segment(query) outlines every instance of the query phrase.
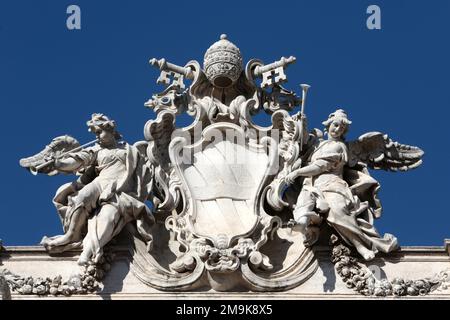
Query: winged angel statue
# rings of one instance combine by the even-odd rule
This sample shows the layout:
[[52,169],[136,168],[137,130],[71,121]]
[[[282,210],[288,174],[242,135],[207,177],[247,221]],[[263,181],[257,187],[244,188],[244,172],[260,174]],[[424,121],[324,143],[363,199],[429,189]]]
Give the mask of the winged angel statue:
[[[21,165],[33,171],[53,175],[59,173],[73,173],[81,176],[75,182],[62,185],[53,200],[64,227],[64,235],[43,239],[42,243],[52,253],[83,247],[79,262],[83,264],[100,259],[104,246],[127,225],[128,239],[133,258],[130,262],[132,271],[142,282],[159,290],[192,290],[207,284],[217,290],[244,288],[259,291],[287,290],[303,283],[318,269],[318,263],[311,246],[318,241],[322,228],[329,225],[366,260],[372,259],[378,251],[389,252],[398,247],[397,240],[391,235],[380,236],[374,227],[374,219],[381,215],[381,205],[377,195],[379,184],[369,173],[368,168],[395,171],[404,171],[420,166],[423,153],[419,148],[393,142],[388,136],[377,132],[367,133],[351,143],[344,139],[351,123],[343,109],[332,113],[324,123],[328,140],[318,128],[308,132],[304,108],[306,97],[306,85],[301,98],[280,85],[286,81],[285,67],[295,62],[295,57],[283,58],[268,65],[257,59],[250,60],[244,68],[240,49],[224,35],[205,52],[203,67],[195,59],[182,67],[164,60],[151,59],[150,63],[161,71],[157,82],[167,86],[163,92],[154,95],[145,105],[155,111],[157,117],[148,121],[144,128],[145,141],[130,145],[122,141],[114,122],[104,115],[94,114],[87,125],[97,137],[95,145],[83,149],[75,139],[65,136],[56,138],[39,154],[21,161]],[[271,115],[271,122],[267,127],[256,124],[253,117],[258,111]],[[193,122],[177,129],[177,116],[188,114]],[[294,116],[290,112],[300,104],[302,110]],[[192,81],[186,90],[185,80]],[[152,201],[152,210],[145,204]]]
[[77,140],[69,136],[56,137],[44,150],[32,157],[21,159],[20,164],[35,173],[39,172],[51,175],[60,173],[71,174],[76,174],[80,176],[76,181],[62,185],[57,191],[53,201],[62,223],[65,234],[52,237],[44,237],[41,243],[50,252],[55,253],[82,247],[83,249],[78,262],[83,265],[91,261],[98,262],[102,256],[104,246],[123,229],[126,224],[131,221],[137,221],[138,231],[151,247],[152,237],[149,231],[154,219],[151,210],[145,203],[151,191],[153,174],[152,167],[147,164],[145,154],[146,142],[130,145],[122,141],[122,137],[116,129],[116,123],[103,114],[93,114],[91,119],[87,123],[90,132],[94,133],[98,138],[91,143],[96,145],[82,149]]
[[338,108],[323,124],[326,128],[328,139],[324,140],[318,135],[311,134],[308,148],[303,156],[306,164],[300,168],[293,170],[283,178],[289,186],[295,183],[298,177],[302,177],[301,188],[293,213],[294,218],[292,223],[298,226],[305,237],[305,244],[311,246],[318,240],[320,223],[324,220],[349,244],[354,246],[365,260],[372,260],[378,251],[388,253],[398,248],[397,238],[390,234],[386,234],[382,238],[373,226],[374,218],[379,218],[381,214],[381,204],[376,195],[380,184],[368,173],[368,168],[392,171],[404,171],[418,167],[422,162],[423,151],[416,147],[401,144],[393,141],[386,135],[379,132],[369,132],[359,137],[356,141],[346,142],[345,137],[351,123],[345,111]]

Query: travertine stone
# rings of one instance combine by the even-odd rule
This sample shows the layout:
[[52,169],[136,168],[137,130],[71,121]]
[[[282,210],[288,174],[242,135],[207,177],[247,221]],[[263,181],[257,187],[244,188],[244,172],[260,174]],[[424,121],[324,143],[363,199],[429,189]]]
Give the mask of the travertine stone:
[[[328,246],[316,246],[315,251],[319,264],[317,272],[307,281],[300,286],[281,292],[260,292],[256,294],[249,291],[237,291],[221,292],[205,287],[187,292],[163,292],[146,285],[139,280],[134,274],[131,267],[131,256],[128,248],[118,247],[114,249],[116,253],[111,269],[103,280],[101,289],[97,294],[79,295],[72,295],[70,299],[215,299],[354,299],[367,298],[374,299],[374,297],[365,297],[348,288],[335,271],[334,267],[330,260],[330,250]],[[404,247],[399,251],[377,257],[372,261],[366,264],[378,277],[391,279],[398,278],[419,279],[433,276],[449,268],[450,258],[444,247]],[[59,275],[66,279],[81,270],[77,263],[79,252],[67,252],[56,257],[49,257],[41,247],[7,247],[7,252],[2,254],[3,267],[13,270],[18,274],[29,275],[35,277],[53,277]],[[13,292],[12,299],[68,299],[65,295],[55,296],[20,295]],[[429,295],[421,297],[427,299],[450,299],[450,289],[433,291]],[[395,299],[408,299],[412,297],[395,297]]]
[[[20,164],[35,174],[70,173],[80,175],[79,179],[60,188],[53,201],[63,224],[64,235],[43,239],[42,244],[53,257],[35,248],[9,248],[10,257],[5,257],[5,278],[15,294],[65,295],[92,294],[101,281],[105,287],[98,296],[131,297],[167,297],[176,292],[195,292],[196,296],[208,293],[213,297],[219,292],[260,292],[262,297],[269,292],[286,292],[272,297],[337,296],[355,296],[355,291],[368,295],[436,294],[437,286],[444,288],[447,278],[446,272],[430,280],[407,261],[401,263],[391,272],[416,277],[415,283],[402,280],[377,281],[357,258],[383,266],[379,274],[390,268],[392,257],[399,256],[397,240],[393,235],[378,235],[373,220],[380,217],[382,207],[377,195],[379,184],[370,174],[368,169],[381,169],[389,171],[405,171],[421,166],[423,153],[420,148],[399,143],[378,132],[369,132],[352,141],[344,141],[351,122],[345,111],[338,109],[323,123],[328,137],[319,129],[308,130],[305,106],[309,85],[302,83],[302,98],[281,86],[287,81],[286,68],[297,60],[292,56],[266,64],[254,58],[244,66],[243,57],[238,47],[223,34],[205,53],[203,67],[195,59],[182,66],[160,59],[151,59],[150,63],[161,71],[157,81],[167,87],[144,104],[157,114],[144,125],[144,140],[130,145],[123,141],[114,121],[102,114],[93,114],[87,125],[97,138],[94,146],[82,145],[70,136],[58,136],[38,154],[21,160]],[[427,254],[417,256],[430,271],[443,272],[450,266],[443,248],[436,250],[429,248],[424,251],[440,257],[438,261],[429,261]],[[253,117],[259,111],[271,115],[271,125],[264,127],[254,124]],[[192,116],[192,123],[180,128],[176,127],[177,117],[184,114]],[[46,268],[38,268],[31,261],[45,261]],[[414,256],[415,250],[405,250],[404,257]],[[74,258],[83,268],[75,272]],[[119,254],[114,263],[109,262],[113,254]],[[82,250],[80,255],[70,254],[71,250]],[[349,256],[354,247],[358,257]],[[187,89],[185,79],[192,82]],[[296,115],[291,113],[301,105]]]

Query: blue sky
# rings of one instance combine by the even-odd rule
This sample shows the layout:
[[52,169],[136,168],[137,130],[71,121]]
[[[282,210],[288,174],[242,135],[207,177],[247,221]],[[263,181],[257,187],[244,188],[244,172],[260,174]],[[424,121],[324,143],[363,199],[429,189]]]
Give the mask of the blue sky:
[[[0,237],[6,245],[36,245],[44,235],[61,234],[61,226],[51,200],[56,190],[62,183],[73,180],[71,176],[33,176],[18,165],[19,158],[37,153],[54,137],[68,133],[84,143],[93,139],[84,124],[93,112],[102,112],[117,120],[121,132],[129,143],[143,139],[143,125],[155,115],[142,105],[152,94],[163,90],[155,82],[159,72],[148,64],[148,59],[164,57],[180,66],[193,59],[202,62],[205,50],[224,33],[240,48],[246,62],[252,58],[259,58],[266,62],[277,60],[282,56],[296,55],[297,63],[288,67],[288,88],[297,90],[300,83],[311,84],[306,111],[310,125],[321,128],[321,122],[339,106],[347,111],[353,122],[348,138],[355,138],[368,131],[383,131],[399,142],[420,146],[426,153],[423,164],[419,169],[405,173],[372,172],[382,185],[380,195],[385,211],[376,224],[379,231],[393,233],[398,237],[401,245],[442,245],[444,238],[450,238],[450,211],[446,205],[449,197],[450,157],[448,121],[450,117],[450,55],[449,30],[450,1],[321,1],[228,1],[215,4],[204,1],[123,1],[1,0],[0,5],[0,104],[2,115],[1,137],[2,141],[0,200]],[[368,30],[366,26],[366,9],[372,3],[381,7],[382,30]],[[66,9],[71,3],[81,7],[81,30],[71,31],[66,28]]]

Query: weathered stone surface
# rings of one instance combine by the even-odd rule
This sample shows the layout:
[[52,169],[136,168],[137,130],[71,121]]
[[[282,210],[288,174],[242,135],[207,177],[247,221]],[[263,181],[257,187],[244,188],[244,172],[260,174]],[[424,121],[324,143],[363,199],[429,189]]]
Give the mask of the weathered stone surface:
[[[97,137],[94,146],[80,145],[77,140],[67,135],[55,138],[39,153],[21,160],[20,164],[35,174],[69,173],[79,176],[78,180],[60,186],[53,201],[63,224],[64,235],[43,238],[42,243],[50,257],[40,248],[7,248],[3,277],[11,288],[13,296],[61,296],[106,298],[135,297],[169,297],[186,291],[193,297],[205,295],[212,297],[245,296],[250,292],[259,292],[258,297],[354,297],[356,293],[368,296],[413,296],[434,294],[447,288],[448,248],[426,249],[421,253],[406,249],[398,253],[398,241],[392,234],[380,235],[375,228],[375,220],[381,216],[382,207],[378,196],[379,184],[368,170],[405,171],[421,166],[424,152],[419,148],[394,141],[382,132],[367,132],[354,141],[346,141],[345,137],[351,122],[345,111],[339,108],[324,121],[325,131],[308,129],[305,105],[309,85],[301,84],[302,98],[281,86],[287,81],[286,68],[297,60],[293,56],[266,64],[255,58],[244,65],[239,48],[223,36],[205,52],[203,67],[195,59],[182,66],[160,59],[151,59],[150,64],[161,70],[157,82],[166,86],[164,91],[153,96],[145,105],[154,110],[156,117],[144,125],[144,140],[130,145],[123,141],[114,121],[103,114],[94,113],[86,125]],[[255,124],[253,116],[260,111],[272,117],[267,127]],[[192,117],[192,124],[177,128],[177,118],[184,113]],[[392,279],[383,279],[384,272],[392,272]],[[415,255],[420,267],[410,264]],[[186,90],[185,78],[191,82]],[[291,113],[300,105],[299,113]]]
[[[374,298],[363,296],[347,287],[335,271],[333,264],[330,260],[330,249],[326,247],[317,247],[314,251],[319,263],[319,267],[316,273],[307,281],[295,288],[282,292],[260,292],[256,294],[247,290],[239,292],[219,292],[212,289],[205,289],[199,288],[190,292],[162,292],[142,283],[132,272],[130,263],[131,255],[127,248],[117,247],[115,257],[110,270],[106,275],[100,289],[96,294],[78,295],[72,295],[70,299],[318,299],[349,299]],[[379,277],[391,279],[397,278],[418,279],[430,277],[445,270],[449,270],[450,258],[444,247],[405,247],[388,255],[380,256],[367,264],[375,273],[380,272]],[[64,279],[81,271],[77,263],[79,252],[69,252],[62,255],[49,257],[42,247],[6,247],[6,251],[2,255],[3,267],[13,271],[18,274],[44,278],[60,275]],[[420,298],[427,299],[450,299],[450,288],[442,288]],[[12,299],[69,299],[66,296],[54,296],[22,295],[12,292]],[[390,297],[396,299],[409,299],[415,297]]]

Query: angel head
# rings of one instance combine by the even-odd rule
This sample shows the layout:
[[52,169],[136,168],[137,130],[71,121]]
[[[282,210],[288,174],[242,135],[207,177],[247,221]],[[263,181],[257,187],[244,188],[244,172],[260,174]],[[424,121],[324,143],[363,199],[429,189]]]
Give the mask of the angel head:
[[330,114],[327,120],[321,123],[325,126],[325,130],[330,138],[337,139],[343,139],[348,131],[349,127],[352,122],[348,118],[347,114],[343,109],[339,109],[334,112]]
[[118,140],[121,140],[122,136],[116,130],[116,125],[115,121],[110,119],[106,116],[102,114],[98,113],[93,113],[91,119],[92,120],[87,121],[88,130],[96,135],[100,145],[103,147],[107,147],[115,145]]

